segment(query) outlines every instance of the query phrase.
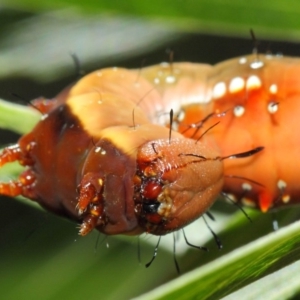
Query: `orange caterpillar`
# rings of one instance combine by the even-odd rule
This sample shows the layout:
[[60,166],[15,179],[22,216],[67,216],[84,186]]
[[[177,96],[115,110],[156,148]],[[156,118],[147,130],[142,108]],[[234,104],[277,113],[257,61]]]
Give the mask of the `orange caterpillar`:
[[[209,209],[224,186],[224,173],[232,174],[235,170],[238,175],[258,179],[249,171],[266,155],[259,152],[264,144],[262,140],[241,141],[234,147],[223,147],[222,136],[226,136],[228,120],[236,111],[236,105],[232,104],[214,108],[215,100],[227,95],[226,87],[224,93],[216,92],[219,81],[212,85],[212,94],[210,85],[214,77],[215,70],[223,67],[182,63],[183,64],[163,65],[146,68],[142,72],[115,68],[96,71],[82,78],[79,82],[65,90],[53,100],[39,99],[32,102],[43,114],[41,120],[31,132],[23,136],[16,145],[5,148],[0,157],[0,166],[15,160],[27,168],[20,175],[18,180],[0,184],[0,193],[11,196],[22,195],[40,203],[45,208],[80,222],[80,234],[85,235],[95,228],[106,234],[138,234],[145,232],[162,235],[181,228],[199,217]],[[222,122],[198,141],[203,125],[207,126],[216,118]],[[259,193],[248,182],[241,184],[243,199],[251,192]],[[249,157],[234,165],[226,163],[224,172],[223,160],[227,158],[243,158]],[[244,75],[247,94],[255,89],[255,84],[248,80]],[[175,131],[168,128],[173,110],[175,114],[174,124],[178,127]],[[225,190],[238,194],[239,190],[227,183],[226,179]],[[256,57],[253,62],[260,64]]]

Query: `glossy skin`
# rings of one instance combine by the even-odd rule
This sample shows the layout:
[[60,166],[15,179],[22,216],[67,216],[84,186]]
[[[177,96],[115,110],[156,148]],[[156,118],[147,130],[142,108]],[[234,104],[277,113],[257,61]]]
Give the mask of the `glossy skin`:
[[[210,130],[204,140],[213,140],[220,148],[222,154],[230,152],[239,151],[260,145],[264,146],[265,150],[254,157],[245,160],[225,161],[225,174],[239,175],[254,180],[263,185],[261,186],[248,181],[226,178],[224,189],[233,200],[238,201],[247,206],[259,208],[263,213],[274,208],[298,204],[300,192],[299,180],[300,176],[300,169],[297,164],[300,152],[300,136],[298,132],[298,127],[300,112],[299,100],[300,92],[300,60],[296,58],[283,57],[281,56],[251,55],[230,60],[216,65],[208,77],[207,84],[209,103],[204,105],[191,105],[183,108],[185,116],[182,121],[179,131],[185,131],[185,135],[196,138],[204,130],[219,120],[219,125]],[[210,112],[218,113],[226,112],[225,116],[221,117],[213,116],[197,134],[194,129],[187,130],[183,124],[195,124]]]
[[[22,195],[36,201],[49,210],[81,222],[79,233],[85,235],[95,228],[106,234],[138,234],[145,232],[160,235],[179,229],[202,215],[213,203],[223,186],[223,163],[219,153],[208,145],[186,138],[175,131],[170,138],[170,130],[163,126],[152,124],[157,115],[157,111],[166,107],[159,92],[153,88],[149,82],[141,77],[137,79],[137,72],[120,69],[106,69],[89,74],[72,87],[67,89],[50,102],[39,99],[35,103],[44,114],[35,128],[19,140],[17,145],[5,149],[0,157],[0,165],[17,160],[27,168],[17,181],[8,183],[0,183],[0,193],[12,196]],[[145,90],[150,91],[145,97]]]
[[[259,54],[243,56],[222,62],[214,66],[195,64],[163,64],[143,69],[141,75],[150,80],[160,94],[163,102],[173,107],[175,114],[175,124],[173,128],[177,125],[177,130],[188,137],[197,139],[205,132],[205,136],[201,138],[201,142],[208,143],[219,149],[222,155],[248,150],[255,147],[264,146],[264,151],[252,157],[242,160],[229,160],[224,162],[224,173],[231,176],[236,175],[241,179],[226,177],[223,189],[233,201],[239,202],[243,205],[259,209],[264,212],[273,209],[298,204],[299,200],[300,188],[298,181],[300,177],[300,169],[296,164],[300,151],[299,136],[297,132],[297,126],[300,113],[300,107],[298,103],[300,92],[300,60],[296,58]],[[216,127],[209,128],[220,122]]]

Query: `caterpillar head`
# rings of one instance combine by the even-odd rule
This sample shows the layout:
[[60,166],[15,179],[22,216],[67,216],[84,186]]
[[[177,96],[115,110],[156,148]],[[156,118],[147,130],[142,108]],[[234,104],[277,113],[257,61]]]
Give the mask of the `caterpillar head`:
[[210,208],[222,188],[223,182],[223,163],[216,151],[204,144],[197,143],[193,140],[180,138],[170,140],[162,139],[149,142],[141,146],[138,152],[137,161],[137,166],[138,170],[135,177],[135,194],[134,199],[136,212],[139,224],[145,231],[157,235],[162,235],[181,228],[198,218]]
[[[107,129],[103,134],[103,138],[97,142],[86,158],[80,175],[79,200],[78,208],[85,214],[94,216],[94,227],[107,234],[138,234],[145,232],[160,235],[179,229],[198,218],[212,205],[222,188],[223,182],[223,163],[217,152],[207,145],[193,140],[184,138],[179,134],[174,132],[172,139],[166,138],[167,128],[158,133],[159,126],[151,125],[134,128],[122,127]],[[90,231],[88,227],[90,218],[83,222],[82,233]],[[154,139],[155,132],[162,137],[158,139]],[[114,143],[108,140],[113,136]]]

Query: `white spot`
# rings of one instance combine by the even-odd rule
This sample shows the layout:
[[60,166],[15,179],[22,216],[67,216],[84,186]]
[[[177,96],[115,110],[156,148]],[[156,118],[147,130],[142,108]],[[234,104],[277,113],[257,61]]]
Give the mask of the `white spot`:
[[48,114],[43,114],[41,117],[41,121],[45,120],[46,118],[47,120]]
[[290,200],[290,195],[285,195],[283,196],[282,197],[282,202],[284,203],[288,203]]
[[181,109],[178,113],[177,117],[177,121],[180,122],[181,122],[185,119],[185,115],[186,115],[184,110]]
[[136,81],[133,86],[135,87],[133,88],[137,88],[137,89],[141,87],[141,85],[139,81]]
[[278,103],[274,102],[271,102],[269,103],[267,108],[269,113],[273,114],[277,112],[278,110]]
[[163,68],[165,68],[169,67],[169,63],[167,62],[163,62],[159,65]]
[[166,217],[170,214],[172,206],[172,200],[167,193],[161,192],[163,193],[160,193],[157,199],[161,203],[158,208],[157,213],[162,216]]
[[268,53],[264,55],[266,56],[265,57],[268,59],[273,59],[273,54],[272,53]]
[[160,83],[160,79],[157,77],[155,77],[154,80],[154,84],[159,84]]
[[252,186],[248,183],[243,183],[242,185],[242,189],[245,191],[249,191],[252,190]]
[[241,64],[245,64],[247,62],[247,58],[245,57],[243,57],[239,59],[239,63]]
[[165,80],[167,84],[168,83],[170,84],[176,82],[176,77],[172,75],[168,75],[170,76],[167,76]]
[[255,75],[251,75],[253,76],[250,76],[247,80],[246,86],[248,90],[257,89],[261,87],[262,85],[261,81],[259,77]]
[[232,79],[229,85],[229,92],[232,93],[236,93],[240,91],[244,88],[245,84],[245,82],[243,78],[239,77],[236,77]]
[[251,207],[256,207],[256,205],[254,201],[248,198],[244,197],[243,197],[241,201],[244,206]]
[[276,94],[278,91],[278,86],[276,84],[272,84],[269,88],[269,92],[272,94]]
[[280,190],[284,190],[287,186],[287,183],[284,181],[280,179],[279,181],[278,179],[277,186]]
[[99,71],[95,74],[99,77],[101,77],[103,75],[101,71]]
[[259,60],[255,60],[254,62],[250,63],[250,67],[253,69],[258,69],[264,66],[264,63],[263,62]]
[[279,225],[277,220],[273,218],[273,222],[271,223],[273,223],[273,227],[274,231],[277,231],[279,229]]
[[232,202],[237,203],[237,199],[235,195],[228,193],[224,194],[226,195],[225,200],[228,200],[226,201],[230,202],[229,200],[229,198]]
[[236,106],[235,108],[234,106],[233,112],[236,117],[240,117],[244,114],[245,110],[246,109],[242,106]]
[[226,92],[226,86],[224,82],[220,82],[218,83],[213,87],[213,91],[212,95],[214,99],[216,99],[220,98],[224,96]]
[[178,131],[179,127],[178,123],[175,123],[175,121],[172,125],[172,131]]
[[[85,209],[78,209],[78,215],[82,215],[85,211]],[[80,228],[80,227],[79,226],[79,228]]]
[[118,71],[118,66],[117,68],[116,66],[112,68],[114,72],[115,71]]
[[95,147],[94,153],[95,152],[96,153],[100,153],[101,155],[105,155],[106,153],[106,151],[101,147]]

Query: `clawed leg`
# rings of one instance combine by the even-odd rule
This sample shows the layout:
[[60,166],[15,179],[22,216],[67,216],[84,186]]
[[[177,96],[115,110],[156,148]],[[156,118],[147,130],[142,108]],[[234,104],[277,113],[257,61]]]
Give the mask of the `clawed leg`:
[[[20,195],[32,199],[36,199],[33,190],[33,186],[36,179],[34,174],[32,170],[28,169],[21,173],[21,174],[17,180],[13,180],[6,183],[0,181],[0,194],[8,196],[13,197]],[[0,167],[7,163],[18,161],[21,165],[26,165],[32,160],[28,157],[26,159],[21,150],[20,146],[17,144],[12,146],[4,148],[0,156]],[[32,146],[30,143],[28,146],[28,150],[29,152]]]
[[29,169],[21,173],[21,174],[17,180],[13,180],[6,183],[0,182],[0,194],[5,195],[12,197],[18,196],[21,195],[27,198],[34,200],[36,196],[35,195],[33,187],[36,180],[34,173]]
[[26,146],[26,150],[24,151],[20,148],[19,144],[17,144],[7,147],[3,149],[1,154],[0,155],[0,167],[7,163],[18,161],[22,166],[32,166],[34,163],[31,157],[31,152],[35,146],[35,142],[29,142]]
[[78,188],[79,195],[78,200],[77,207],[79,215],[85,214],[85,216],[80,226],[79,234],[83,236],[87,234],[93,230],[97,226],[101,225],[105,225],[106,221],[104,215],[103,201],[102,197],[103,185],[103,179],[97,174],[91,173],[87,173],[83,178]]
[[21,150],[18,144],[12,146],[4,148],[1,154],[0,155],[0,167],[7,163],[11,162],[18,161],[21,159]]
[[[97,226],[104,226],[107,222],[104,212],[103,201],[103,197],[102,195],[104,182],[102,177],[97,173],[89,173],[84,175],[78,188],[78,200],[76,208],[78,209],[78,214],[83,216],[83,220],[80,226],[79,234],[83,236],[89,233]],[[32,169],[29,168],[20,174],[18,179],[6,183],[0,182],[0,194],[14,197],[20,195],[35,201],[36,197],[34,190],[36,179],[36,177]],[[4,149],[0,156],[0,167],[7,163],[17,161],[21,164],[27,166],[33,165],[32,164],[30,153],[35,144],[29,143],[24,154],[18,144]]]
[[22,194],[22,183],[18,180],[14,180],[16,181],[11,181],[7,183],[0,183],[0,194],[2,195],[11,196],[9,197],[14,197]]

